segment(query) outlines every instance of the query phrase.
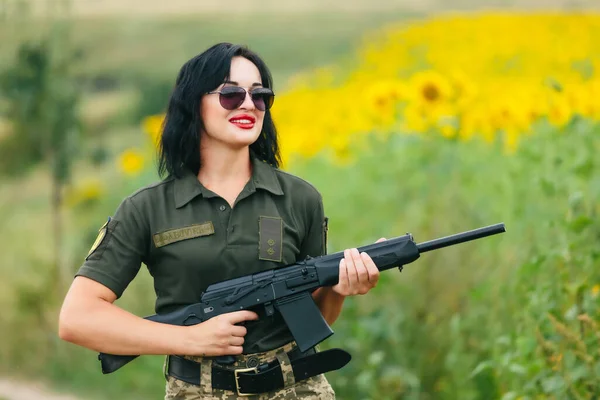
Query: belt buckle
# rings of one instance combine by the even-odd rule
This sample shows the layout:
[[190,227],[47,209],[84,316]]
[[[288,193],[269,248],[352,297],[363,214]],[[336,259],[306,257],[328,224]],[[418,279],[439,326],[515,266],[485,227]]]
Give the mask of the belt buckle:
[[235,382],[236,386],[236,390],[239,396],[250,396],[255,394],[253,393],[242,393],[240,390],[239,382],[239,378],[238,374],[240,373],[247,372],[251,372],[258,373],[258,371],[257,367],[253,367],[251,368],[235,369],[234,372]]

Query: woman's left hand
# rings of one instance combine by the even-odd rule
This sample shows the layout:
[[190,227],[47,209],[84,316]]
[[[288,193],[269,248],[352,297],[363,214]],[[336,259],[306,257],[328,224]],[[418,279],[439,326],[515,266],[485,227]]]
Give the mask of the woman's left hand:
[[[379,270],[369,255],[364,252],[360,254],[356,248],[344,250],[344,258],[340,261],[339,268],[339,283],[331,287],[333,291],[343,296],[363,295],[376,286],[379,278]],[[377,242],[378,243],[387,239],[380,238]]]

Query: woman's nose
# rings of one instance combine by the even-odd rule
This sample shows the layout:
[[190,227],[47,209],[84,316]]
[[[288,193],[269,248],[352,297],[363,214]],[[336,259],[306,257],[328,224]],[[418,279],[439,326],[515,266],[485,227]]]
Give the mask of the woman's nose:
[[245,109],[249,109],[251,110],[255,108],[254,102],[252,100],[251,96],[249,92],[246,92],[245,97],[243,102],[240,106],[239,108]]

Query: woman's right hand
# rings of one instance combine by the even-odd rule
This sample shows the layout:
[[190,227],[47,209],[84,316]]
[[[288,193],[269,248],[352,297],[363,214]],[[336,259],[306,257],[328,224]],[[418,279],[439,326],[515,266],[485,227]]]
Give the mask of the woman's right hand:
[[237,355],[243,352],[244,337],[248,330],[243,326],[235,325],[248,320],[257,320],[258,316],[255,312],[244,310],[219,315],[199,324],[191,326],[185,327],[187,336],[185,341],[187,350],[184,354],[190,355],[203,356]]

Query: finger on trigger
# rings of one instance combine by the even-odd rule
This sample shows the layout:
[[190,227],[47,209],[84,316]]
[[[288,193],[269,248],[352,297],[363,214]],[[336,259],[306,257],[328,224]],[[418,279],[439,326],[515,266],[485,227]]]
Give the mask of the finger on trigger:
[[249,320],[256,320],[258,319],[258,315],[254,312],[247,310],[242,310],[244,311],[239,311],[231,313],[230,312],[230,317],[229,322],[233,324],[246,321]]

